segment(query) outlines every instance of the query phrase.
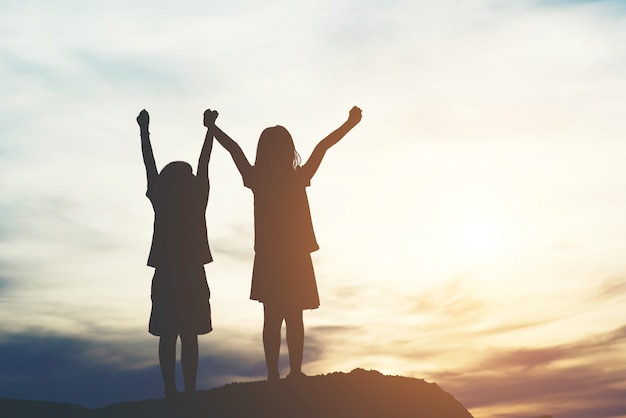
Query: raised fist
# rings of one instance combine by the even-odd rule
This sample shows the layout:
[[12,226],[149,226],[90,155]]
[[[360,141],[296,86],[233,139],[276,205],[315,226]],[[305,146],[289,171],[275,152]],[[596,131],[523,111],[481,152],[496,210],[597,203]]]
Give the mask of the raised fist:
[[218,116],[218,112],[214,110],[208,109],[204,112],[203,122],[205,127],[209,127],[214,125],[215,121]]
[[144,108],[139,114],[136,119],[139,126],[143,129],[145,128],[146,130],[148,129],[149,121],[149,115],[148,113]]
[[353,122],[355,124],[359,123],[362,117],[362,112],[360,108],[356,106],[354,106],[350,111],[348,120]]

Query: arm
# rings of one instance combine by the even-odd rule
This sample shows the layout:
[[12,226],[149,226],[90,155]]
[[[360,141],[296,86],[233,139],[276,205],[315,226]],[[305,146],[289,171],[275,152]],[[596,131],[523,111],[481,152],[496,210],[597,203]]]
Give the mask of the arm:
[[148,185],[151,183],[158,177],[158,173],[150,140],[148,127],[149,127],[149,113],[144,109],[139,114],[136,119],[138,124],[140,127],[141,145],[144,163],[146,171]]
[[209,179],[208,174],[208,164],[209,162],[213,144],[214,128],[214,122],[218,115],[216,111],[208,110],[204,112],[204,126],[207,127],[207,131],[199,159],[197,169],[197,178],[208,184]]
[[241,175],[245,177],[245,174],[250,170],[251,166],[248,160],[239,145],[218,127],[215,125],[212,126],[212,131],[215,138],[231,155],[232,158]]
[[317,144],[307,162],[303,165],[302,170],[305,170],[305,175],[311,178],[317,170],[327,150],[338,142],[355,126],[361,121],[361,109],[355,106],[350,110],[348,119],[338,128]]

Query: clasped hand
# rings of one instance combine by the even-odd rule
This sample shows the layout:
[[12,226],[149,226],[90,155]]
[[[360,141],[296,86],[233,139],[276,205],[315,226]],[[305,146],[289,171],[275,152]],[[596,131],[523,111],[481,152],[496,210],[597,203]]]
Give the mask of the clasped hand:
[[204,112],[203,122],[205,127],[209,128],[215,124],[215,121],[218,116],[218,112],[214,110],[208,109]]

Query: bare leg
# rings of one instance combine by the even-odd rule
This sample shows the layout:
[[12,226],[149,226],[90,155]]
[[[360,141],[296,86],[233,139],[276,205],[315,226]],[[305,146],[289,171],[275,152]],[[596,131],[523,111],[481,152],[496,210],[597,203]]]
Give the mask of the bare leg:
[[263,339],[266,363],[268,373],[267,377],[269,381],[279,380],[279,372],[278,367],[281,338],[281,330],[283,318],[277,309],[264,304],[264,316]]
[[298,310],[290,311],[286,316],[285,320],[286,324],[286,336],[289,353],[290,365],[290,375],[295,377],[302,374],[301,369],[303,357],[304,341],[304,331],[302,310]]
[[159,340],[159,359],[161,371],[164,383],[166,397],[172,396],[178,393],[176,386],[175,379],[176,348],[177,335],[170,335],[168,336],[161,336]]
[[197,335],[181,335],[181,361],[183,373],[184,385],[185,391],[187,394],[196,390],[196,383],[198,364],[198,339]]

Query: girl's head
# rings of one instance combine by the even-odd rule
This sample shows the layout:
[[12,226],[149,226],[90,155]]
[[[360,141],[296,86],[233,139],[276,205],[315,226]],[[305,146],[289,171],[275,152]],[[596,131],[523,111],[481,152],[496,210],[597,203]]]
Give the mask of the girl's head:
[[283,126],[277,125],[277,126],[266,128],[261,134],[258,143],[256,157],[255,166],[265,168],[263,169],[273,168],[281,170],[285,169],[293,169],[300,165],[300,157],[295,148],[293,140],[289,132]]
[[185,187],[194,176],[192,171],[192,167],[187,163],[182,161],[175,161],[166,165],[160,172],[159,177],[166,187],[177,188]]

